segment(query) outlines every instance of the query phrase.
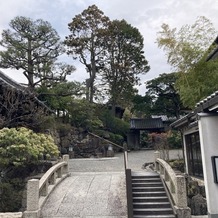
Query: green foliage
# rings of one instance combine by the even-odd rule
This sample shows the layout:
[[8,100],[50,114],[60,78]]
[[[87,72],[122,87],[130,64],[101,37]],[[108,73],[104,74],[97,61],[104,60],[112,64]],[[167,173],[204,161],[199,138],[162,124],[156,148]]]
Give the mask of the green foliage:
[[[113,106],[117,105],[124,106],[130,104],[131,98],[136,92],[134,86],[139,84],[140,80],[139,74],[145,74],[149,69],[148,63],[145,58],[143,50],[143,38],[138,29],[133,27],[124,20],[119,21],[119,20],[110,21],[110,19],[95,5],[90,6],[80,14],[76,15],[68,25],[71,34],[66,37],[65,43],[68,47],[67,53],[71,55],[75,58],[79,58],[80,62],[85,65],[86,70],[89,75],[89,79],[86,80],[87,91],[86,99],[93,103],[94,94],[100,95],[104,91],[108,95]],[[95,81],[97,76],[100,76],[102,82],[96,86]]]
[[0,156],[1,154],[0,164],[2,167],[6,167],[10,165],[16,166],[25,165],[32,162],[37,162],[43,158],[49,159],[50,157],[57,156],[59,153],[58,149],[53,140],[51,136],[39,133],[34,133],[33,131],[23,127],[15,129],[15,128],[8,129],[10,128],[4,128],[0,130]]
[[179,118],[182,113],[181,110],[185,109],[180,99],[180,97],[175,87],[175,84],[178,76],[177,74],[179,73],[169,73],[167,74],[162,74],[158,77],[147,82],[146,87],[148,91],[146,92],[146,96],[148,96],[152,99],[151,114],[160,115],[167,115],[170,117],[174,117]]
[[160,76],[151,80],[147,81],[146,86],[147,91],[146,92],[145,96],[136,95],[133,100],[133,105],[132,112],[138,117],[148,117],[152,115],[166,115],[170,117],[174,117],[178,118],[182,113],[182,109],[183,111],[184,107],[181,100],[177,90],[176,91],[175,85],[178,73],[167,73],[169,74],[163,73],[165,74],[160,74]]
[[152,113],[152,106],[153,104],[152,97],[148,95],[143,96],[139,95],[135,95],[132,101],[133,105],[132,109],[131,110],[132,113],[137,117],[141,117],[141,118],[145,117],[149,117]]
[[[9,23],[10,29],[3,30],[2,35],[2,40],[0,41],[0,45],[6,49],[1,51],[0,52],[0,66],[4,68],[8,68],[19,69],[23,70],[23,75],[27,78],[29,87],[33,88],[38,84],[45,80],[55,76],[52,73],[52,66],[57,57],[63,52],[63,47],[60,41],[60,38],[57,33],[48,22],[44,21],[40,19],[34,21],[28,18],[21,16],[16,17]],[[33,79],[36,78],[36,81]]]
[[187,74],[181,73],[179,78],[176,83],[176,85],[179,91],[182,100],[185,106],[192,108],[194,108],[197,102],[198,102],[210,95],[214,92],[218,90],[218,83],[217,85],[218,78],[218,71],[217,73],[218,66],[218,62],[217,60],[213,60],[206,62],[204,57],[203,59],[196,64]]
[[36,118],[40,121],[39,124],[34,127],[30,128],[33,130],[37,132],[46,132],[46,130],[55,128],[56,126],[56,120],[54,115],[43,115],[43,114],[39,116],[38,115],[34,115],[38,117]]
[[132,116],[132,115],[131,111],[127,108],[126,108],[123,114],[123,119],[124,121],[129,123]]
[[113,116],[110,111],[106,109],[107,110],[104,110],[100,116],[100,118],[102,121],[104,125],[104,129],[105,128],[111,132],[117,134],[121,135],[122,136],[126,136],[127,132],[129,129],[129,123],[122,120]]
[[66,37],[65,43],[68,48],[67,53],[71,55],[75,58],[79,58],[80,62],[84,65],[90,78],[86,80],[87,90],[87,97],[86,95],[88,101],[93,102],[94,94],[95,90],[94,85],[95,80],[102,63],[104,62],[103,58],[106,52],[103,49],[102,44],[104,41],[105,30],[108,26],[109,18],[105,16],[103,12],[95,5],[90,6],[80,14],[76,15],[68,25],[69,29],[71,33],[70,35]]
[[0,203],[0,212],[15,212],[19,211],[22,205],[23,191],[23,190],[25,186],[25,182],[23,180],[16,178],[12,178],[14,179],[10,179],[10,183],[8,182],[1,182],[0,185],[1,194]]
[[80,100],[76,99],[75,100],[71,102],[69,109],[69,110],[71,125],[77,127],[81,127],[87,130],[92,131],[92,130],[103,126],[101,121],[96,114],[96,105],[87,101],[84,99]]
[[58,112],[59,111],[68,111],[69,106],[73,99],[83,94],[84,92],[84,88],[80,82],[73,81],[69,82],[64,81],[62,82],[56,83],[54,84],[50,87],[43,86],[37,89],[38,94],[39,94],[38,98],[42,101],[46,102],[47,105],[53,110]]
[[115,143],[119,145],[122,145],[124,141],[124,136],[117,134],[112,133],[108,134],[110,135],[109,141],[110,140]]
[[170,160],[169,162],[170,166],[176,170],[178,170],[183,173],[185,172],[185,164],[183,159],[178,159],[174,160]]
[[174,149],[177,148],[182,148],[182,142],[181,133],[178,131],[175,130],[171,131],[168,135],[168,141],[170,148]]
[[194,65],[200,61],[204,54],[210,46],[214,39],[217,34],[213,25],[210,20],[203,16],[199,16],[193,25],[184,25],[178,30],[175,28],[170,28],[168,24],[163,24],[161,28],[163,28],[158,33],[157,42],[159,47],[163,49],[166,53],[168,59],[168,63],[173,67],[174,67],[176,72],[180,72],[187,73],[189,69],[191,69]]
[[216,91],[218,87],[217,84],[217,63],[215,62],[210,63],[206,61],[206,55],[212,50],[214,46],[212,43],[217,35],[213,25],[210,20],[202,16],[198,17],[195,23],[191,25],[184,25],[179,31],[175,28],[171,29],[167,24],[162,24],[162,30],[158,34],[157,42],[159,47],[163,49],[166,53],[167,59],[168,57],[168,62],[179,74],[178,80],[176,82],[176,88],[179,92],[179,94],[184,106],[190,108],[194,108],[195,104],[202,99]]
[[129,104],[128,100],[131,101],[131,97],[136,93],[134,86],[139,84],[140,80],[138,75],[147,73],[150,68],[146,59],[145,58],[143,50],[143,38],[138,29],[134,27],[129,24],[124,20],[115,20],[110,22],[108,29],[106,39],[104,44],[106,55],[104,63],[102,66],[102,72],[101,70],[102,79],[108,86],[108,91],[110,102],[114,105],[128,106]]
[[105,130],[99,129],[98,129],[94,131],[94,133],[101,137],[106,138],[106,139],[119,145],[122,145],[124,141],[125,137],[121,135],[110,132]]

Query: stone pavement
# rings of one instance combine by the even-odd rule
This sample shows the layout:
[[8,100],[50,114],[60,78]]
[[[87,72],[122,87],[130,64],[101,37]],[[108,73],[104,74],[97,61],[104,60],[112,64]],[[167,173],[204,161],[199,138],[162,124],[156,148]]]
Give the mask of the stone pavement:
[[[114,158],[103,158],[75,159],[71,159],[69,163],[69,169],[71,173],[71,176],[67,178],[53,191],[42,209],[42,218],[126,218],[127,215],[125,180],[123,154],[118,152]],[[147,151],[132,151],[128,153],[129,167],[134,171],[143,171],[142,167],[144,163],[152,162],[154,157],[154,151],[150,150]],[[170,158],[175,158],[182,157],[181,151],[175,150],[170,152]]]

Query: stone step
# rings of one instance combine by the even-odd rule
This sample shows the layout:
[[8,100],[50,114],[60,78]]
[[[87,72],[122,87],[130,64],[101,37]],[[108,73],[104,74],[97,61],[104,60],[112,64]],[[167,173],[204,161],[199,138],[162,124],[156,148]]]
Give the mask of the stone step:
[[143,182],[139,183],[132,182],[132,187],[161,187],[164,185],[160,182],[156,182],[150,183],[145,182],[141,183]]
[[133,204],[133,208],[171,208],[171,206],[169,202],[134,202]]
[[134,215],[134,218],[175,218],[175,215],[171,214],[167,214],[169,215]]
[[132,177],[130,178],[135,179],[160,179],[160,176],[158,175],[149,176],[143,175],[132,175]]
[[138,177],[139,176],[144,177],[148,177],[152,178],[159,177],[160,179],[160,175],[157,173],[153,172],[139,171],[132,171],[132,174],[133,178],[134,176]]
[[166,192],[164,191],[160,191],[158,192],[132,192],[134,198],[135,197],[162,197],[162,196],[166,197]]
[[147,179],[143,178],[136,178],[131,180],[133,181],[131,182],[136,183],[145,183],[143,182],[149,183],[150,182],[151,183],[156,182],[160,182],[161,181],[160,178],[145,178]]
[[136,215],[171,215],[169,214],[173,215],[173,212],[172,208],[150,208],[144,209],[146,208],[141,209],[143,208],[137,209],[139,208],[133,208],[133,214]]
[[132,191],[135,192],[160,192],[165,191],[164,187],[132,187]]
[[133,197],[133,202],[169,202],[168,197],[164,196],[166,197]]

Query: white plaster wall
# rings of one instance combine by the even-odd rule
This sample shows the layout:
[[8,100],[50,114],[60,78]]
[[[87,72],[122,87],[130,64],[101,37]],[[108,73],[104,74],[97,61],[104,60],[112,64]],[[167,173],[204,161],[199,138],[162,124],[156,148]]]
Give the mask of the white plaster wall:
[[188,175],[189,173],[188,164],[187,151],[187,147],[184,133],[183,135],[183,139],[184,147],[184,154],[185,164],[186,168],[185,166],[185,171]]
[[204,175],[205,186],[207,201],[208,210],[209,214],[218,214],[218,208],[217,204],[218,200],[218,184],[214,183],[213,171],[212,166],[211,156],[215,156],[218,155],[218,116],[212,116],[208,114],[202,114],[204,113],[200,114],[199,115],[199,130],[201,145],[202,159]]

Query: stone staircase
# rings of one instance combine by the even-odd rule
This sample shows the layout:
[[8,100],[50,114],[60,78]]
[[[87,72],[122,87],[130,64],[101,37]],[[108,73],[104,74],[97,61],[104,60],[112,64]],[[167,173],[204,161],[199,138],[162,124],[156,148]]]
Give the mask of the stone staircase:
[[155,173],[151,172],[142,173],[140,172],[132,172],[132,184],[133,210],[133,214],[134,218],[173,218],[177,217],[175,216],[169,200],[167,196],[166,192],[159,175]]

